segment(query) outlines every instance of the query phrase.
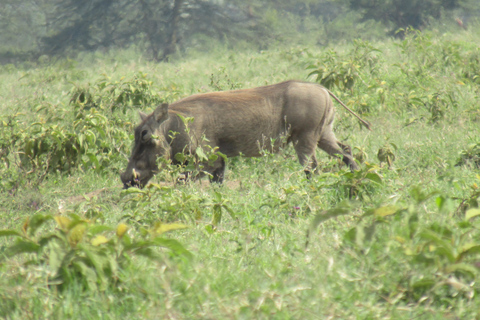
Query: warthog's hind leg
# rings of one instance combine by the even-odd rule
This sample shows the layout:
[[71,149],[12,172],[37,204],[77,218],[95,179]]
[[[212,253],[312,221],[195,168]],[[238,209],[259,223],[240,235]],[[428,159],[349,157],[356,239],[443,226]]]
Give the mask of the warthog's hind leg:
[[351,171],[358,170],[359,168],[352,155],[351,149],[348,145],[340,143],[336,138],[333,132],[331,131],[325,133],[319,141],[318,143],[318,147],[325,151],[330,155],[336,157],[341,157],[343,162],[350,167]]

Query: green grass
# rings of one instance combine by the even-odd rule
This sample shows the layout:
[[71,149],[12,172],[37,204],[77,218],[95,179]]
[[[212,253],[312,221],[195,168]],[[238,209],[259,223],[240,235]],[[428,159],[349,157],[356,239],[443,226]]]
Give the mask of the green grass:
[[[479,222],[465,219],[465,210],[478,208],[480,171],[472,160],[457,166],[461,151],[479,142],[480,53],[475,45],[480,39],[474,31],[456,37],[431,33],[410,35],[404,42],[389,41],[367,44],[379,50],[360,57],[354,53],[367,48],[364,43],[350,43],[338,48],[294,47],[259,52],[216,49],[210,54],[192,52],[181,60],[159,64],[146,61],[133,51],[104,54],[84,54],[76,61],[61,60],[28,68],[4,66],[0,69],[2,148],[11,152],[0,162],[0,225],[5,229],[21,231],[27,217],[38,215],[73,215],[115,229],[120,222],[130,225],[129,235],[148,233],[153,223],[181,221],[190,228],[163,234],[164,238],[176,240],[192,253],[193,260],[169,250],[155,249],[156,260],[133,254],[102,291],[85,288],[85,277],[78,273],[64,290],[48,283],[55,276],[48,262],[49,251],[6,256],[16,239],[0,237],[0,317],[11,319],[38,318],[80,319],[92,318],[189,319],[389,319],[471,319],[479,317],[479,256],[476,250],[464,251],[467,244],[480,244]],[[311,71],[308,66],[338,71],[337,79],[343,79],[351,67],[354,83],[351,89],[338,82],[330,89],[374,126],[372,133],[364,129],[337,104],[336,137],[365,152],[368,158],[356,176],[319,150],[320,172],[307,182],[291,146],[282,153],[254,159],[229,159],[224,186],[209,185],[206,181],[172,185],[170,176],[163,172],[152,180],[156,184],[140,193],[121,192],[119,173],[126,165],[133,134],[132,127],[138,120],[137,110],[152,111],[157,100],[172,101],[191,94],[222,89],[254,87],[290,79],[304,80]],[[94,133],[96,142],[85,142],[85,148],[99,163],[82,156],[72,157],[70,167],[46,167],[52,156],[47,152],[21,164],[19,154],[28,138],[49,141],[67,141],[63,133],[75,141],[88,138],[88,129]],[[105,76],[119,92],[131,84],[150,104],[139,106],[126,103],[125,113],[111,110],[114,98],[96,87]],[[70,103],[74,85],[89,91],[97,100],[95,109]],[[380,147],[390,146],[396,158],[391,167],[376,158]],[[85,120],[96,110],[105,118],[73,128],[76,115]],[[43,235],[60,228],[54,221],[47,221],[36,234]],[[312,228],[306,249],[306,234],[315,218],[339,214]],[[212,216],[219,207],[222,213],[222,223],[212,228]],[[29,126],[38,121],[43,129],[59,125],[42,135]],[[134,79],[143,76],[150,84],[142,90]],[[347,200],[353,201],[346,213],[340,210]],[[115,232],[103,232],[108,239],[116,239]],[[109,150],[101,142],[115,146]],[[471,205],[467,208],[459,207],[463,202]]]

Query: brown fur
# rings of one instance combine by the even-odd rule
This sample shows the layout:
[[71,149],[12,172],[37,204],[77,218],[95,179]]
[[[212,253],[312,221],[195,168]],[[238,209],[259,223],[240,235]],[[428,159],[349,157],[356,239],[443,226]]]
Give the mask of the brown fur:
[[[340,156],[352,170],[359,168],[351,156],[350,147],[339,143],[333,132],[334,110],[329,91],[316,84],[294,81],[287,81],[273,85],[249,89],[193,95],[178,101],[169,106],[165,104],[159,107],[150,115],[140,113],[142,121],[135,131],[135,143],[129,163],[121,178],[125,186],[136,185],[144,186],[158,170],[157,157],[173,158],[176,153],[194,150],[199,146],[218,147],[220,152],[229,157],[241,154],[248,157],[260,157],[263,147],[275,153],[286,143],[292,142],[300,162],[305,168],[307,176],[316,168],[315,150],[317,146],[333,156]],[[225,166],[224,159],[220,158],[211,166],[205,165],[204,170],[212,176],[211,181],[222,182]],[[194,117],[194,122],[189,124],[190,136],[185,131],[185,127],[178,114],[184,117]],[[178,133],[172,141],[171,131]]]

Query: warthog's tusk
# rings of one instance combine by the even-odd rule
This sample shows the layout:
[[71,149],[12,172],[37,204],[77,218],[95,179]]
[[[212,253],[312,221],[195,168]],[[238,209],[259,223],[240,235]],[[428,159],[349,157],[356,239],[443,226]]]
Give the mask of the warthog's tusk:
[[136,171],[133,167],[132,171],[133,179],[134,182],[139,182],[140,174],[136,172]]

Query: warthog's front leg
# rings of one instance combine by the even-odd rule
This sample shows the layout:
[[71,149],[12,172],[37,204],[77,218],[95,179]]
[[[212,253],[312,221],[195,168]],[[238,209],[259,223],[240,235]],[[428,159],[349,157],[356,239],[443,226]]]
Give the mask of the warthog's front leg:
[[213,166],[210,170],[207,170],[211,173],[210,182],[213,183],[219,183],[219,184],[223,183],[225,170],[226,164],[225,166],[225,161],[224,159],[220,157],[220,158],[216,160]]

